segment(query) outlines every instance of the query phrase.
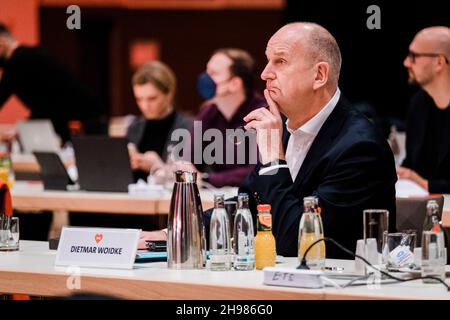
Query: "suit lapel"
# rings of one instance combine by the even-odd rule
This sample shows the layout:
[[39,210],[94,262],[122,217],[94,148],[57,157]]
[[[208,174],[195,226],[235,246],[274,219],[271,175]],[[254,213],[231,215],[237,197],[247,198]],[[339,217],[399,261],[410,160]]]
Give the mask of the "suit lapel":
[[296,185],[301,184],[310,171],[314,168],[321,157],[325,152],[328,149],[332,146],[332,142],[338,133],[346,118],[348,112],[345,108],[345,99],[342,95],[335,108],[323,125],[313,142],[304,160],[294,183]]

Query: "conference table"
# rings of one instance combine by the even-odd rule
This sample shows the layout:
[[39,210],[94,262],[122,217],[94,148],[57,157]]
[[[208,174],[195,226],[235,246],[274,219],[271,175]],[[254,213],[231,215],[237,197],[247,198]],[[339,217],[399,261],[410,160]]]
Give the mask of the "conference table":
[[[66,296],[79,292],[105,295],[125,299],[231,299],[236,300],[259,299],[319,299],[450,299],[450,294],[442,284],[423,284],[421,280],[400,283],[384,280],[372,283],[363,281],[345,289],[329,286],[319,289],[311,289],[263,285],[263,271],[258,270],[246,271],[211,271],[207,269],[195,270],[169,270],[165,262],[142,263],[134,265],[133,269],[127,270],[118,269],[61,267],[54,265],[56,251],[48,250],[48,242],[20,241],[20,252],[0,252],[0,294],[26,294],[45,297]],[[354,260],[327,260],[326,265],[344,268],[345,272],[351,273],[354,268]],[[297,258],[285,258],[281,257],[277,267],[295,268],[298,264]],[[345,285],[350,280],[333,278],[334,283]],[[447,275],[450,270],[447,265]],[[450,284],[450,279],[445,280]]]
[[[42,183],[34,181],[17,181],[12,190],[12,196],[13,208],[20,211],[33,212],[45,210],[57,212],[65,212],[69,211],[80,212],[114,213],[121,214],[142,214],[146,215],[159,214],[165,215],[169,212],[171,196],[171,191],[166,189],[162,190],[160,189],[145,195],[131,195],[127,193],[102,192],[80,191],[54,191],[44,190]],[[200,195],[201,196],[203,209],[207,209],[213,207],[214,194],[222,193],[228,198],[237,195],[237,188],[222,188],[216,189],[201,190]],[[442,222],[443,226],[450,227],[450,195],[445,195]]]
[[[171,190],[160,188],[150,191],[145,194],[134,194],[115,192],[70,191],[62,191],[44,190],[42,183],[33,181],[17,181],[11,191],[13,207],[16,210],[29,212],[46,210],[51,211],[66,211],[129,214],[142,214],[146,215],[159,214],[167,214],[170,208],[171,194]],[[203,209],[207,209],[213,207],[214,201],[214,194],[222,193],[227,198],[237,195],[237,188],[228,187],[226,188],[201,190],[200,195],[201,196]]]

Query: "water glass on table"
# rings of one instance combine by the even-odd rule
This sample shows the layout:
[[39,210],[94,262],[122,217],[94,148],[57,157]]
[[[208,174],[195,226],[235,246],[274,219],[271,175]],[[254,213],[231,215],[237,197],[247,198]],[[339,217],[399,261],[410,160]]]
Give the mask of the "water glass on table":
[[[422,259],[421,263],[422,271],[422,276],[431,276],[445,280],[445,275],[446,253],[444,236],[442,232],[424,231],[422,235]],[[435,283],[440,281],[433,279],[423,279],[423,283]]]
[[409,230],[409,231],[393,233],[389,233],[385,235],[384,243],[383,248],[383,262],[388,270],[391,269],[396,269],[406,267],[408,267],[414,263],[414,250],[416,242],[416,231]]
[[7,217],[5,216],[0,218],[0,251],[19,251],[19,240],[20,236],[19,229],[19,217]]

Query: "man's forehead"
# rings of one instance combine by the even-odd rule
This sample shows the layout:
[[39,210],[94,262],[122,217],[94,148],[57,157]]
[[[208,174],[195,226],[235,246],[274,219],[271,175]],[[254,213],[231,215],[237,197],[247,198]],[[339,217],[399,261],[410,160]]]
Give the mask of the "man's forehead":
[[410,50],[416,51],[419,50],[433,50],[434,44],[429,38],[418,35],[413,40],[410,45]]
[[281,55],[289,55],[294,54],[300,49],[305,46],[306,40],[304,32],[294,32],[294,30],[287,30],[285,31],[280,31],[273,35],[269,41],[266,48],[266,54]]
[[299,43],[295,42],[281,41],[269,41],[266,48],[266,56],[272,55],[277,56],[289,56],[295,54],[298,50],[300,46]]
[[218,69],[227,68],[231,66],[232,62],[232,60],[224,54],[221,53],[217,53],[211,57],[207,64],[207,68],[210,69]]

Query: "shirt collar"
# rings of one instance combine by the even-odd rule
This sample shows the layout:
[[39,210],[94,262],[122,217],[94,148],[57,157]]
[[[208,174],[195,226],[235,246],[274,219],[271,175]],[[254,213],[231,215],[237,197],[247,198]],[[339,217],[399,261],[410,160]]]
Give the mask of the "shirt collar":
[[305,133],[309,135],[316,136],[320,130],[322,126],[328,117],[334,109],[338,102],[340,97],[340,91],[338,87],[336,91],[333,96],[327,103],[314,117],[309,120],[299,128],[295,130],[290,129],[288,125],[289,123],[289,119],[286,120],[286,127],[289,133],[292,134],[301,133],[299,132]]

